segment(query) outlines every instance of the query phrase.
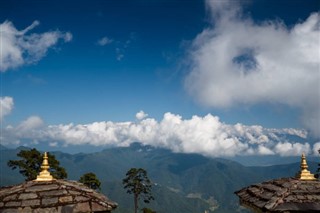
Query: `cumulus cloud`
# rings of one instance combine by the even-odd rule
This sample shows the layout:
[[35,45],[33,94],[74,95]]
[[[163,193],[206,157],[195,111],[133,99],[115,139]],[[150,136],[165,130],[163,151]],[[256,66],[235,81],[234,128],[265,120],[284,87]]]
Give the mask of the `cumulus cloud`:
[[12,110],[14,105],[14,102],[12,97],[9,97],[5,96],[7,97],[0,97],[0,120],[2,120],[4,116],[5,116],[11,113]]
[[284,156],[297,155],[301,155],[301,153],[309,153],[310,151],[310,144],[306,143],[305,144],[299,143],[295,143],[283,142],[285,143],[279,142],[281,143],[276,144],[275,148],[275,152],[279,154],[280,155]]
[[58,43],[58,41],[62,39],[64,42],[68,42],[72,40],[72,34],[68,32],[64,33],[58,30],[53,31],[45,32],[41,34],[35,33],[30,34],[29,32],[34,28],[39,25],[39,21],[35,21],[29,26],[23,30],[17,30],[13,24],[13,23],[9,21],[4,21],[0,26],[0,41],[1,45],[0,64],[0,71],[4,72],[10,69],[16,68],[25,64],[35,63],[45,56],[49,48],[52,47]]
[[260,103],[275,103],[284,104],[301,110],[302,123],[317,136],[320,136],[320,56],[319,51],[320,39],[320,16],[318,12],[313,13],[305,20],[288,29],[283,22],[267,20],[263,23],[256,23],[248,17],[243,17],[241,6],[233,1],[213,1],[207,0],[207,5],[212,17],[212,26],[205,29],[194,39],[190,52],[190,69],[185,81],[185,86],[189,93],[202,105],[220,108],[242,105],[252,105]]
[[149,114],[147,114],[143,111],[142,110],[137,113],[136,114],[136,118],[139,120],[141,120],[149,116],[147,115]]
[[[46,131],[47,126],[45,126],[43,121],[40,117],[36,116],[32,116],[21,122],[16,127],[10,126],[12,125],[6,126],[3,130],[2,128],[0,139],[1,137],[1,144],[4,145],[21,145],[21,141],[28,140],[30,145],[35,145],[39,143],[39,140],[43,139],[42,138],[42,131]],[[28,144],[24,143],[23,145],[27,146]]]
[[315,143],[313,147],[313,154],[316,155],[320,154],[320,141],[316,143]]
[[[195,116],[189,119],[185,119],[178,115],[170,113],[165,113],[162,120],[158,121],[152,118],[147,118],[141,110],[137,115],[139,114],[141,119],[135,122],[113,122],[109,121],[86,124],[68,124],[52,125],[46,126],[39,117],[33,116],[20,123],[17,127],[7,127],[4,131],[3,144],[20,141],[28,141],[46,142],[51,146],[62,147],[73,145],[114,146],[128,146],[134,142],[140,142],[146,145],[165,148],[169,149],[175,152],[190,153],[196,153],[211,157],[222,156],[249,155],[301,155],[302,152],[309,153],[313,153],[318,144],[313,145],[308,139],[307,132],[303,130],[293,129],[268,129],[261,126],[248,126],[241,124],[229,125],[220,121],[219,117],[209,114],[203,117]],[[301,142],[292,140],[289,136],[298,137]]]
[[20,134],[24,134],[34,130],[38,129],[44,125],[44,123],[42,119],[38,116],[32,116],[28,118],[20,123],[16,128],[17,132]]
[[113,40],[105,36],[106,37],[102,37],[102,38],[98,40],[97,44],[101,46],[104,46],[113,42]]

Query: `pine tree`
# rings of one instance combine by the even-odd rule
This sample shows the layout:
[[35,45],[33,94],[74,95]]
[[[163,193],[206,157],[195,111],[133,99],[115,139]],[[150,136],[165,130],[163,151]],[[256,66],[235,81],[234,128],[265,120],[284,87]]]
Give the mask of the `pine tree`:
[[101,190],[101,183],[97,177],[94,173],[90,172],[91,173],[86,173],[80,177],[79,183],[80,182],[92,189],[97,190]]
[[140,168],[131,168],[126,174],[126,178],[123,179],[124,190],[125,189],[127,189],[127,193],[135,195],[134,196],[134,213],[137,213],[138,207],[138,201],[139,201],[141,197],[145,203],[149,203],[152,200],[154,200],[154,198],[151,194],[152,183],[151,182],[147,175],[147,173],[144,169]]

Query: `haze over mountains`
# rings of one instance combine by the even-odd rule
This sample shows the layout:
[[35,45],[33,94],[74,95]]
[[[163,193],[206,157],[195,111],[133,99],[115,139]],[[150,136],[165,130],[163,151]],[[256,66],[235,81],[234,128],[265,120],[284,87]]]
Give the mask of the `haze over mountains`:
[[[174,153],[168,149],[158,148],[143,145],[139,143],[134,143],[127,147],[121,147],[105,149],[99,152],[91,153],[68,154],[61,152],[52,152],[66,169],[68,173],[68,179],[78,180],[81,175],[87,172],[95,172],[102,183],[102,191],[113,200],[117,201],[120,207],[116,212],[123,213],[132,210],[132,197],[126,194],[120,181],[124,178],[126,171],[132,167],[141,167],[147,170],[150,178],[154,183],[154,189],[155,201],[147,206],[161,213],[191,212],[204,212],[204,210],[216,210],[213,212],[225,212],[246,211],[239,207],[237,199],[233,192],[245,186],[255,183],[275,178],[293,176],[299,169],[299,165],[300,157],[297,156],[293,158],[282,157],[280,162],[295,161],[295,163],[280,165],[257,167],[248,167],[229,159],[215,158],[210,158],[197,154],[192,154]],[[1,146],[1,156],[0,161],[1,169],[0,182],[2,186],[21,182],[24,179],[19,175],[18,171],[12,171],[5,163],[10,159],[16,159],[16,155],[20,149],[26,149],[24,146],[17,149],[9,149]],[[308,157],[309,168],[313,173],[316,169],[317,163],[312,160],[319,162],[319,157],[312,158]],[[252,157],[246,161],[260,159]]]

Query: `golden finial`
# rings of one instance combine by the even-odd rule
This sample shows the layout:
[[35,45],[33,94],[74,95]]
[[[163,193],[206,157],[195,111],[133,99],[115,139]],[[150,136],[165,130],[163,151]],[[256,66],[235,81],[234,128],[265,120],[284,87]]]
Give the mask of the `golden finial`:
[[50,181],[55,179],[53,177],[48,170],[50,167],[48,161],[48,159],[47,152],[44,153],[43,162],[41,168],[42,170],[38,176],[37,177],[36,181]]
[[298,174],[295,176],[301,180],[316,180],[316,179],[313,174],[309,173],[311,172],[307,170],[308,168],[307,162],[306,159],[304,152],[301,157],[301,161],[300,168],[301,168],[300,172],[296,173]]

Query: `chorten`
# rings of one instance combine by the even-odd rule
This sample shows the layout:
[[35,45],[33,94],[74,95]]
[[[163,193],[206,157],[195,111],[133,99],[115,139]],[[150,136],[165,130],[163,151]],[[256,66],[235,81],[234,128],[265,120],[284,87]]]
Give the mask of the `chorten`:
[[50,174],[49,169],[50,168],[48,160],[47,152],[44,153],[43,162],[41,168],[42,170],[37,177],[35,181],[50,181],[54,180],[53,176]]
[[301,180],[316,180],[315,176],[314,175],[313,173],[312,175],[308,169],[307,171],[308,167],[306,159],[304,152],[301,157],[301,162],[300,166],[301,170],[297,173],[296,177],[300,179]]

